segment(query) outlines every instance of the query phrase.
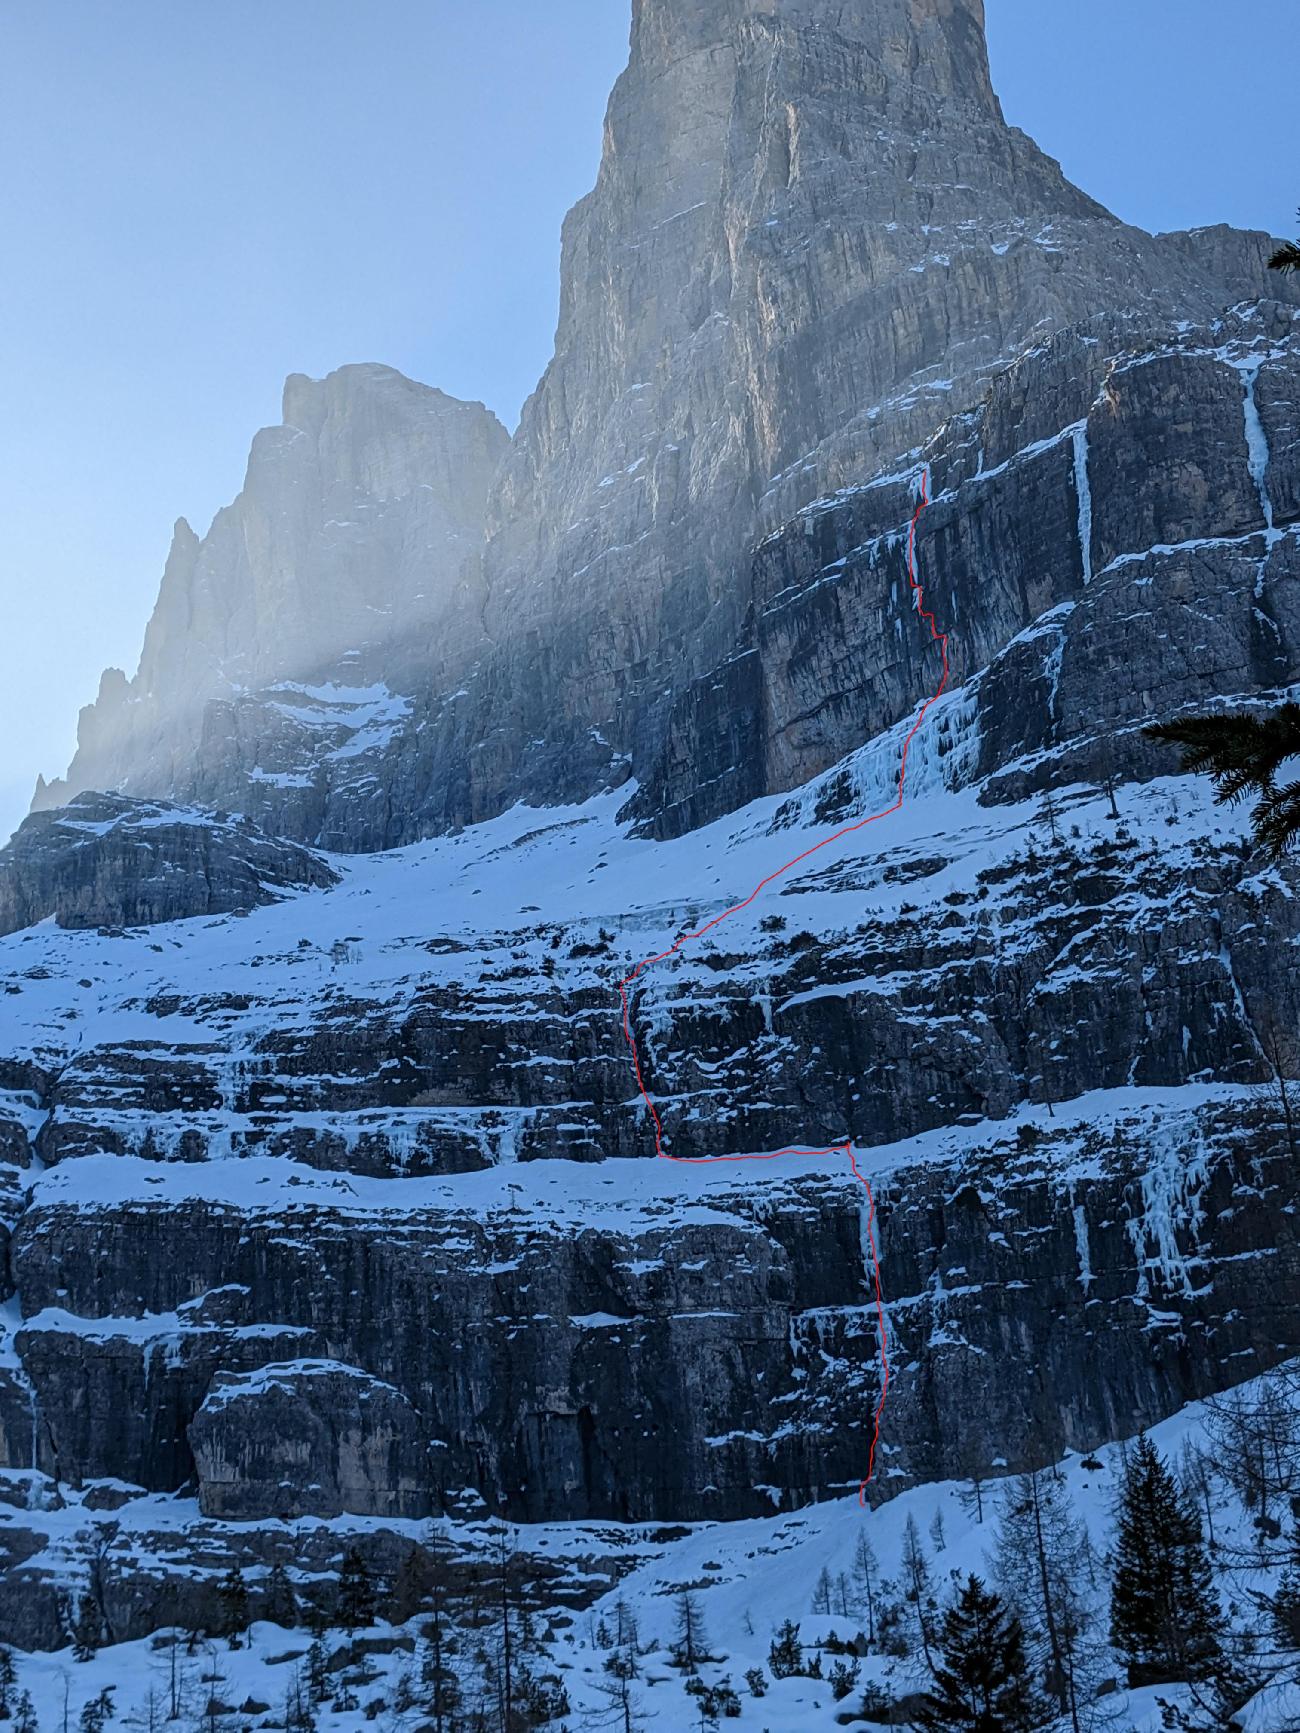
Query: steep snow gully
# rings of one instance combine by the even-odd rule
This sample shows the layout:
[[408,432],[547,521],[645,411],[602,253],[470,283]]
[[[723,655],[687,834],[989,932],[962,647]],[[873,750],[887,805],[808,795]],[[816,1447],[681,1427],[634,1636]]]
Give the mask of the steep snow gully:
[[889,1347],[875,1231],[875,1202],[870,1182],[859,1168],[852,1140],[820,1148],[789,1147],[772,1153],[707,1157],[677,1157],[666,1148],[663,1123],[644,1076],[639,1046],[632,1024],[631,989],[644,971],[680,953],[684,947],[706,936],[729,918],[749,908],[771,885],[830,845],[900,811],[904,802],[909,751],[933,707],[939,702],[949,683],[948,634],[939,630],[933,613],[924,607],[924,589],[917,574],[916,543],[918,524],[930,501],[928,467],[922,466],[917,477],[917,502],[908,531],[907,573],[915,612],[926,623],[941,658],[941,676],[935,691],[923,702],[902,744],[895,800],[890,805],[834,832],[766,875],[747,897],[696,929],[684,932],[665,950],[645,959],[619,983],[623,1027],[639,1091],[652,1125],[657,1158],[682,1165],[707,1166],[722,1162],[770,1162],[792,1157],[844,1156],[867,1195],[866,1237],[873,1264],[874,1296],[879,1328],[882,1385],[873,1420],[873,1429],[866,1471],[859,1488],[859,1506],[865,1507],[868,1486],[874,1478],[883,1412],[888,1395],[890,1376]]

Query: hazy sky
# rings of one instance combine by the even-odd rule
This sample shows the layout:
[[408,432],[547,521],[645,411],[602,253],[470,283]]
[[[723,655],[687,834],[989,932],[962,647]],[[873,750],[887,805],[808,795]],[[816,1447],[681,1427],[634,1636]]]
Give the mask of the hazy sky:
[[[73,750],[77,706],[92,699],[105,664],[134,668],[176,516],[185,514],[199,531],[238,489],[252,432],[277,420],[283,376],[371,358],[495,408],[510,424],[549,356],[556,312],[559,220],[595,177],[606,91],[626,58],[629,0],[49,0],[0,0],[0,368],[8,405],[0,432],[0,588],[7,647],[0,689],[0,837],[22,817],[37,772],[60,773]],[[1300,190],[1300,138],[1294,94],[1295,0],[987,0],[994,75],[1009,118],[1036,136],[1078,182],[1125,218],[1156,230],[1221,220],[1290,233]]]

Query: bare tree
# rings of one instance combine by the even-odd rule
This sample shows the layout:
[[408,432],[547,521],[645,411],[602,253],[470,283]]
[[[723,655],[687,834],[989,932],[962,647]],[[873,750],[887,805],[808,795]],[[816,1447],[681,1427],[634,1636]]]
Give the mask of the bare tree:
[[1266,1090],[1286,1135],[1289,1154],[1294,1160],[1298,1154],[1296,1085],[1300,1083],[1300,1037],[1270,1021],[1255,1031],[1258,1044],[1270,1074]]
[[1300,1494],[1300,1375],[1284,1367],[1269,1375],[1255,1391],[1237,1389],[1207,1403],[1210,1438],[1221,1473],[1248,1510],[1254,1511],[1266,1530],[1277,1522],[1273,1511]]
[[902,1575],[904,1598],[911,1609],[927,1666],[933,1672],[932,1638],[933,1634],[934,1592],[927,1559],[914,1516],[909,1515],[904,1536],[902,1563]]
[[679,1593],[676,1603],[676,1637],[673,1647],[674,1658],[683,1670],[692,1674],[697,1673],[699,1664],[708,1659],[708,1643],[699,1597],[692,1590],[684,1589]]
[[1213,1518],[1213,1459],[1191,1438],[1184,1443],[1179,1459],[1178,1472],[1183,1488],[1199,1509],[1204,1511],[1207,1537],[1212,1551],[1216,1546]]
[[1069,1716],[1073,1733],[1080,1733],[1080,1666],[1084,1641],[1092,1622],[1088,1589],[1092,1571],[1091,1551],[1084,1528],[1073,1513],[1063,1481],[1053,1473],[1039,1471],[1018,1477],[1007,1486],[1002,1498],[997,1549],[997,1575],[1028,1629],[1039,1634],[1045,1653],[1047,1684],[1063,1716]]
[[868,1641],[874,1649],[876,1641],[876,1599],[879,1581],[879,1566],[877,1557],[865,1532],[859,1534],[856,1544],[853,1571],[854,1579],[866,1608],[868,1620]]

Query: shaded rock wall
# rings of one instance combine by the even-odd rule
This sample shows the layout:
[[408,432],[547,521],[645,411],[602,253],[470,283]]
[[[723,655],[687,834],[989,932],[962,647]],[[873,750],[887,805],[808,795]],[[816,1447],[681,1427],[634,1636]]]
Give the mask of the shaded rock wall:
[[338,874],[318,856],[296,843],[266,835],[251,824],[156,802],[139,802],[114,795],[79,795],[66,808],[31,815],[0,854],[0,935],[20,930],[52,916],[63,928],[144,925],[247,910],[275,901],[283,891],[326,887],[338,883]]

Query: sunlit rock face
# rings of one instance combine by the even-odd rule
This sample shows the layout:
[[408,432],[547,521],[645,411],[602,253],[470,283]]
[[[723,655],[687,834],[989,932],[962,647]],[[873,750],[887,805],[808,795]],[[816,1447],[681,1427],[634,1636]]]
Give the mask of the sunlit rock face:
[[[178,1524],[165,1597],[134,1591],[132,1630],[170,1619],[172,1597],[301,1518],[322,1570],[340,1549],[327,1523],[501,1514],[527,1522],[731,1520],[855,1493],[869,1455],[887,1347],[893,1369],[872,1500],[954,1476],[1020,1470],[1121,1437],[1297,1352],[1297,1175],[1264,1044],[1299,1021],[1300,875],[1253,852],[1244,813],[1223,813],[1144,725],[1213,702],[1268,702],[1300,683],[1300,319],[1259,238],[1224,229],[1155,239],[1116,222],[1000,116],[976,5],[644,0],[610,113],[598,185],[567,222],[558,349],[512,443],[485,412],[370,367],[288,385],[284,427],[258,438],[245,491],[202,542],[180,530],[139,676],[112,675],[85,719],[73,783],[115,789],[32,820],[1,862],[0,1106],[0,1463],[27,1497],[164,1502]],[[6,1531],[20,1592],[0,1596],[0,1634],[60,1644],[58,1544],[72,1521],[36,1508]],[[909,586],[914,563],[947,645],[947,688],[914,739],[900,811],[901,745],[945,671]],[[707,1163],[851,1140],[874,1195],[829,1162]],[[693,1165],[662,1163],[627,1048],[630,1030],[668,1149]],[[890,820],[814,854],[829,833],[888,811]],[[673,941],[741,902],[698,946]]]
[[[898,467],[940,422],[982,395],[992,375],[1028,344],[1104,308],[1139,335],[1269,292],[1265,237],[1226,230],[1153,238],[1112,218],[1003,117],[991,83],[978,3],[645,0],[634,8],[630,63],[611,97],[598,184],[565,223],[557,350],[511,444],[490,417],[378,368],[346,369],[322,384],[291,380],[283,428],[258,437],[246,492],[201,545],[180,529],[138,680],[111,677],[86,719],[71,788],[107,785],[226,804],[303,840],[352,851],[387,847],[498,812],[514,801],[582,797],[605,785],[674,783],[670,711],[691,680],[718,668],[731,681],[752,601],[753,545],[812,498]],[[758,787],[789,785],[761,762],[747,767]],[[379,728],[355,715],[384,705]]]

